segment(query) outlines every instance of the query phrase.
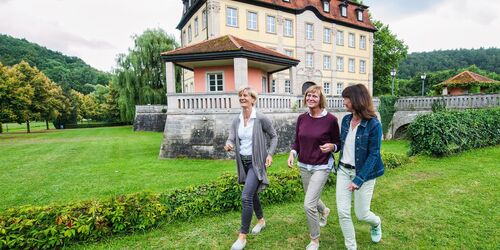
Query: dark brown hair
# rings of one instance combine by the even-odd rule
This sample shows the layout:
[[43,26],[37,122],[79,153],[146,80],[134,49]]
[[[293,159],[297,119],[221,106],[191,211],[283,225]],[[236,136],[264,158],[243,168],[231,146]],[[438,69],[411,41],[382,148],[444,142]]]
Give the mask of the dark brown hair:
[[342,97],[347,98],[351,101],[353,113],[363,119],[369,119],[377,116],[376,115],[371,96],[369,93],[367,88],[362,84],[357,84],[345,88],[342,93]]

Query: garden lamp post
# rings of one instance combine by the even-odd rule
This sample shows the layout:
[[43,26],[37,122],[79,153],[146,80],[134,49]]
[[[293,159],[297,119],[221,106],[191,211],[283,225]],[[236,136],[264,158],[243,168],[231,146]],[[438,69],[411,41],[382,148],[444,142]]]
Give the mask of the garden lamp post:
[[392,77],[392,86],[391,91],[393,97],[394,95],[394,82],[396,74],[396,69],[393,68],[390,73],[390,74]]
[[426,73],[425,73],[421,75],[422,83],[422,96],[424,96],[424,82],[426,78]]

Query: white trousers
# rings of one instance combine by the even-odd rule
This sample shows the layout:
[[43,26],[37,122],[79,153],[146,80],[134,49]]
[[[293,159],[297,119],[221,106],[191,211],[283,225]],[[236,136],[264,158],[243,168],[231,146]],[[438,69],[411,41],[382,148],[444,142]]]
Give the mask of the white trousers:
[[370,209],[370,206],[376,180],[374,179],[365,182],[359,189],[352,192],[347,189],[348,185],[352,182],[356,174],[354,169],[347,169],[343,167],[340,167],[337,173],[336,190],[336,200],[340,226],[343,233],[346,248],[350,250],[357,249],[354,226],[352,220],[351,211],[352,196],[354,192],[354,208],[357,218],[361,221],[367,222],[369,224],[373,227],[379,225],[381,221],[380,217],[376,216]]

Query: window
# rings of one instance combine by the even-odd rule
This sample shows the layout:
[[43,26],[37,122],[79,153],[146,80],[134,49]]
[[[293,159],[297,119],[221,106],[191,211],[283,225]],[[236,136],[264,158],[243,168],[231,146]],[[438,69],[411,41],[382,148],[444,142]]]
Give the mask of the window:
[[306,39],[311,40],[313,39],[313,24],[309,23],[306,23]]
[[329,0],[324,0],[323,3],[323,8],[324,12],[330,12],[330,5]]
[[192,29],[190,24],[188,27],[188,42],[191,42],[192,40]]
[[289,19],[285,19],[284,22],[284,36],[291,37],[293,37],[293,21]]
[[290,2],[290,0],[282,0],[285,2]]
[[181,41],[182,45],[185,46],[186,44],[186,30],[184,30],[182,34]]
[[357,12],[357,20],[362,22],[363,20],[363,11],[362,9],[358,9]]
[[349,33],[348,36],[348,43],[349,47],[354,48],[355,46],[355,34],[353,33]]
[[291,92],[291,84],[290,80],[285,80],[285,84],[284,88],[285,92],[286,93],[290,94]]
[[258,30],[258,24],[257,13],[249,11],[247,13],[247,29],[252,30]]
[[344,58],[342,57],[337,57],[337,71],[344,71]]
[[223,91],[223,73],[221,72],[217,72],[213,73],[207,73],[208,88],[209,92],[218,92]]
[[226,24],[227,26],[236,27],[238,26],[238,16],[237,9],[232,7],[227,7],[226,12]]
[[313,53],[306,53],[306,67],[313,67],[314,63],[313,62]]
[[344,32],[339,30],[338,29],[336,38],[337,44],[337,45],[342,46],[344,45]]
[[327,55],[324,55],[323,58],[323,68],[328,70],[331,69],[331,57]]
[[343,83],[339,82],[338,84],[337,82],[337,93],[335,94],[340,95],[341,95],[343,90]]
[[198,17],[196,17],[194,21],[194,26],[195,36],[198,36],[198,32],[199,34],[198,29]]
[[275,16],[270,16],[268,15],[266,19],[266,32],[271,33],[276,33],[276,20]]
[[323,84],[323,88],[324,92],[326,95],[330,95],[330,83],[326,82]]
[[285,54],[286,55],[290,57],[293,57],[293,51],[291,50],[284,50]]
[[349,72],[354,73],[355,71],[355,59],[351,58],[349,58],[348,66],[348,70]]
[[207,13],[206,9],[203,9],[202,14],[202,29],[205,29],[207,26]]
[[366,73],[366,61],[364,60],[360,60],[360,73]]
[[272,82],[271,89],[271,93],[276,93],[276,79],[273,79]]
[[324,43],[331,43],[331,29],[329,28],[324,28]]
[[366,49],[366,36],[362,35],[360,37],[360,42],[359,40],[360,44],[360,48],[362,49]]
[[340,7],[341,16],[346,17],[347,17],[347,5],[343,4],[341,4]]

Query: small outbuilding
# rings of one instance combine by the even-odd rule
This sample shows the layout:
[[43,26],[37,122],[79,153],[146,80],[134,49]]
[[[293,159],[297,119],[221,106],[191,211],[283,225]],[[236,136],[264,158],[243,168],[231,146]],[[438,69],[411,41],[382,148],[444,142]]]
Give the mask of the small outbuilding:
[[442,91],[442,95],[461,95],[480,92],[481,93],[485,93],[488,89],[492,88],[496,89],[500,87],[500,82],[470,71],[466,70],[450,78],[439,84],[435,85],[435,89]]

